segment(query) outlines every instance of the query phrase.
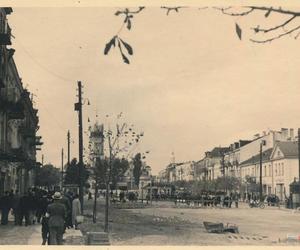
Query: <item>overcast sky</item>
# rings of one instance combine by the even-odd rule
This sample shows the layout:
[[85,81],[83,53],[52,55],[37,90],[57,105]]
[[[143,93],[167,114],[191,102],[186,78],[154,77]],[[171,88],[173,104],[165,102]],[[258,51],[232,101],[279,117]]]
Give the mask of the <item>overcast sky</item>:
[[[114,15],[117,8],[102,8],[14,8],[14,12],[9,16],[9,22],[15,37],[12,47],[16,49],[15,60],[21,77],[26,87],[36,95],[35,100],[40,115],[40,130],[44,143],[42,152],[45,156],[45,161],[60,166],[60,152],[62,147],[66,148],[66,136],[68,128],[75,143],[71,145],[72,156],[78,157],[77,134],[77,114],[74,110],[77,83],[80,79],[84,85],[84,97],[90,98],[91,106],[84,106],[84,126],[86,131],[89,124],[88,117],[94,123],[97,109],[99,122],[107,123],[106,114],[110,115],[112,125],[120,111],[124,113],[124,119],[135,126],[138,131],[144,131],[145,135],[137,150],[151,150],[146,162],[156,173],[169,163],[173,150],[177,161],[200,160],[205,152],[218,145],[226,146],[240,139],[252,139],[253,135],[264,130],[299,126],[300,95],[299,84],[299,41],[290,36],[264,45],[252,44],[248,37],[253,34],[246,27],[266,24],[267,27],[281,20],[275,14],[266,20],[264,13],[243,18],[236,18],[223,15],[215,10],[181,9],[178,13],[172,12],[167,16],[165,11],[159,8],[147,8],[133,19],[132,31],[124,30],[119,35],[133,47],[134,55],[130,58],[131,64],[127,65],[123,63],[118,50],[112,50],[108,56],[103,55],[104,46],[119,29],[123,19]],[[243,41],[239,40],[235,32],[235,21],[243,28]],[[39,153],[38,160],[42,159]],[[87,149],[87,137],[85,143]]]

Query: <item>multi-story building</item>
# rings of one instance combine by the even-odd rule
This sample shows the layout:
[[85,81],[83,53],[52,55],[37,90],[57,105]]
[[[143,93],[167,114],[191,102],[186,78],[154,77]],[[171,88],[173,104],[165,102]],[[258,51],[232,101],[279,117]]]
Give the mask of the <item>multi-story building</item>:
[[12,8],[0,8],[0,98],[0,169],[1,173],[0,180],[0,196],[5,191],[18,189],[23,194],[28,188],[34,186],[35,182],[35,170],[38,165],[36,161],[36,151],[40,149],[38,146],[43,145],[40,141],[41,137],[36,135],[39,120],[37,114],[37,109],[33,108],[32,98],[29,92],[24,88],[13,58],[14,50],[6,47],[11,44],[10,35],[11,37],[11,30],[8,25],[6,16],[12,12]]
[[[299,171],[298,148],[298,141],[287,141],[281,142],[279,141],[275,143],[274,148],[270,148],[262,152],[262,178],[263,194],[275,194],[282,200],[289,195],[290,189],[290,185],[295,179],[299,179]],[[253,178],[258,185],[260,176],[260,154],[258,154],[245,161],[240,164],[241,170],[241,176],[244,183],[247,177],[247,176]]]
[[164,169],[160,171],[159,172],[157,176],[157,182],[162,183],[168,183],[167,174],[167,173],[166,169]]
[[205,157],[199,161],[195,163],[195,174],[196,172],[197,176],[195,176],[195,179],[201,180],[202,179],[209,180],[213,180],[224,175],[224,158],[226,153],[230,151],[228,147],[214,147],[213,150],[205,152]]

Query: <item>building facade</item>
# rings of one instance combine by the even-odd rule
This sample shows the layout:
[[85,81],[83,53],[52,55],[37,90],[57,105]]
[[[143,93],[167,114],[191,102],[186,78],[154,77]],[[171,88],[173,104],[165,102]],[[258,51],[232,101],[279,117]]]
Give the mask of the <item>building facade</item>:
[[22,193],[26,192],[28,188],[34,186],[35,182],[35,170],[39,165],[36,161],[36,153],[42,144],[41,137],[36,135],[39,128],[38,124],[39,120],[37,114],[38,110],[33,107],[32,98],[28,90],[23,87],[22,81],[18,73],[13,57],[14,50],[6,47],[12,44],[10,38],[11,34],[11,30],[8,25],[7,20],[7,16],[12,12],[12,8],[0,8],[0,97],[0,168],[1,172],[0,183],[0,196],[5,191],[14,190],[18,190]]
[[[273,148],[268,149],[262,152],[262,178],[263,194],[268,195],[274,194],[278,196],[280,200],[283,200],[289,196],[290,192],[290,185],[295,179],[298,180],[299,178],[299,171],[298,148],[298,141],[286,141],[282,142],[278,141]],[[241,176],[244,183],[246,183],[247,177],[252,178],[258,185],[260,176],[260,154],[258,154],[241,163]]]
[[261,134],[255,134],[252,140],[240,140],[229,145],[229,147],[216,147],[209,151],[205,152],[205,156],[199,161],[183,163],[171,163],[159,173],[158,178],[159,182],[164,183],[170,183],[182,180],[191,180],[204,181],[214,180],[220,177],[225,177],[229,176],[238,178],[242,184],[247,188],[241,192],[252,192],[250,187],[258,186],[260,174],[260,148],[262,144],[262,172],[263,194],[276,194],[281,200],[289,195],[289,186],[299,174],[297,143],[298,139],[294,134],[294,129],[282,128],[280,131],[270,130]]

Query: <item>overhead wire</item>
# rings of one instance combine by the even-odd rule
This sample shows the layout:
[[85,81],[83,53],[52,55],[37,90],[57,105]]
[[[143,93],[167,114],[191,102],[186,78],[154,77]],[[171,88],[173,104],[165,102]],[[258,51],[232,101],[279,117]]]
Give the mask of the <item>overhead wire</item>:
[[62,76],[54,72],[43,65],[32,56],[27,49],[23,46],[21,42],[15,38],[15,40],[20,46],[23,50],[35,64],[53,76],[63,81],[69,82],[72,81],[77,81],[73,79],[69,79]]

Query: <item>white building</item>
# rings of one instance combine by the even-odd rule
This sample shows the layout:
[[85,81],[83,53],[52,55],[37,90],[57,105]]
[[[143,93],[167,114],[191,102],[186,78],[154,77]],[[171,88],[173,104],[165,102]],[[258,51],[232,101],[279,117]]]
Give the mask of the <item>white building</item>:
[[[283,142],[276,142],[274,148],[270,148],[263,151],[262,158],[262,174],[263,194],[275,194],[282,200],[289,195],[289,186],[294,180],[299,178],[299,172],[298,149],[298,142],[294,141],[287,141]],[[256,183],[259,183],[260,171],[260,154],[258,154],[245,161],[240,164],[242,180],[245,182],[247,176],[253,177],[256,181]]]

